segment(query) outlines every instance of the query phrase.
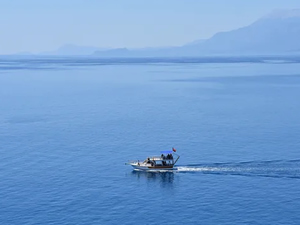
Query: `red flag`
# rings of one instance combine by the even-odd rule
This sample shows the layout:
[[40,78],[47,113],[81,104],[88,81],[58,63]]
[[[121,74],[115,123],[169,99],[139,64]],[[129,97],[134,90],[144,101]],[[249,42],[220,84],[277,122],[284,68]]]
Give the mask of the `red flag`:
[[176,152],[176,149],[174,148],[171,149],[175,152]]

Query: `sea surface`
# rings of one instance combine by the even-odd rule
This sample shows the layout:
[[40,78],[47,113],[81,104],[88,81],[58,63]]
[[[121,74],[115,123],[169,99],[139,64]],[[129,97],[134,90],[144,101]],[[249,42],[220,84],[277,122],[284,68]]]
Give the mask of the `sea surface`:
[[[8,57],[2,56],[0,62],[0,225],[35,225],[98,224],[102,225],[163,224],[173,225],[186,224],[300,224],[300,60],[250,59],[243,60],[222,58],[190,59],[127,59]],[[174,172],[149,172],[133,171],[131,167],[124,164],[129,160],[144,159],[149,156],[160,155],[160,151],[172,149],[173,146],[181,157]]]

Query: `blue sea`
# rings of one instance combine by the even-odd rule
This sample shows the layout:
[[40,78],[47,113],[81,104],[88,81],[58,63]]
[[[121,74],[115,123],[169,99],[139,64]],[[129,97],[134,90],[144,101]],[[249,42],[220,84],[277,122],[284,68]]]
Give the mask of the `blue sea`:
[[[300,224],[300,61],[249,58],[241,60],[224,58],[188,59],[105,59],[82,57],[65,58],[35,57],[3,57],[0,61],[0,225],[35,225],[98,224],[102,225],[126,224],[167,225],[194,224]],[[133,171],[131,167],[124,164],[129,160],[144,160],[147,156],[160,155],[160,151],[171,150],[173,146],[181,157],[174,172],[149,172]]]

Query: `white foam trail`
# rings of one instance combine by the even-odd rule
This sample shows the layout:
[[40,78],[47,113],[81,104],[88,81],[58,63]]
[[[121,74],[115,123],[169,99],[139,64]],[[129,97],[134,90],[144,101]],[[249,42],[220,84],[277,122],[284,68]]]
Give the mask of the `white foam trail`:
[[198,172],[196,171],[203,172],[228,172],[237,171],[237,169],[236,168],[220,167],[192,167],[188,166],[186,167],[177,167],[177,171],[182,172]]
[[203,167],[177,167],[177,171],[182,172],[187,172],[202,171],[212,171],[212,170],[211,168]]
[[259,161],[235,163],[212,164],[210,165],[196,165],[178,166],[174,172],[182,173],[189,172],[197,172],[207,174],[222,174],[226,175],[230,174],[234,175],[255,176],[280,177],[284,177],[295,178],[300,179],[300,160],[286,161],[282,160],[277,161]]

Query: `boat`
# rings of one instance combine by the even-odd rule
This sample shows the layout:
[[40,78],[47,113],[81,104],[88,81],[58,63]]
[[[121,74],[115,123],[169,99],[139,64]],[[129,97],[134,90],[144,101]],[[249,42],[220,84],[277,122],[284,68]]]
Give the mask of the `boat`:
[[124,164],[128,165],[131,165],[134,169],[135,170],[174,170],[177,168],[174,168],[175,165],[180,157],[180,156],[175,153],[177,151],[173,148],[172,147],[172,151],[161,151],[161,155],[160,156],[156,156],[148,157],[143,161],[138,160],[136,161],[128,161],[130,162]]

